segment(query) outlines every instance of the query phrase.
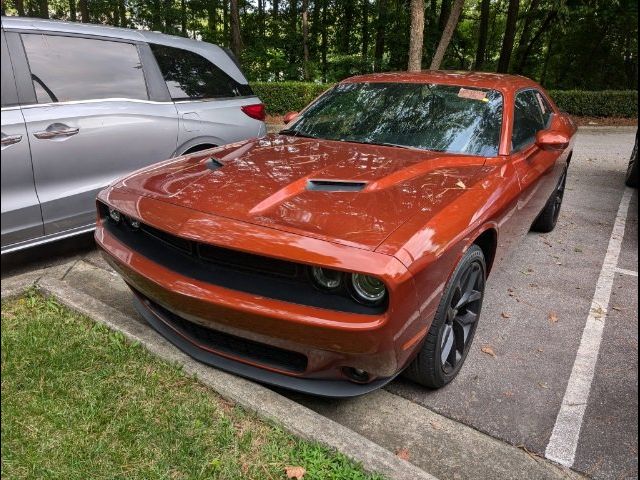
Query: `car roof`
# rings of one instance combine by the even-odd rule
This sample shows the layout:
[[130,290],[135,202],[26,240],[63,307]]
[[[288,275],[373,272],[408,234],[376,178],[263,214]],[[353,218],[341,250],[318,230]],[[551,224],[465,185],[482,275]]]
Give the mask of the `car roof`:
[[203,56],[221,68],[235,80],[243,84],[248,83],[246,79],[232,58],[219,46],[205,42],[182,37],[174,36],[152,31],[123,28],[84,23],[11,16],[1,16],[3,30],[35,31],[33,32],[43,31],[96,36],[141,42],[148,42],[188,50]]
[[528,87],[541,88],[536,82],[523,76],[483,72],[463,71],[426,70],[417,72],[394,72],[369,74],[356,76],[343,80],[343,83],[359,83],[372,82],[381,83],[385,82],[398,83],[429,83],[494,89],[504,91],[509,90],[513,91]]

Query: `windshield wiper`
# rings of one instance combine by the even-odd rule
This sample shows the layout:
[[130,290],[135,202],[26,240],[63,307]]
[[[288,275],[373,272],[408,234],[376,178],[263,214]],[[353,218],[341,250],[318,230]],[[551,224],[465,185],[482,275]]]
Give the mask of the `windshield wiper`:
[[280,131],[279,130],[279,134],[286,135],[308,138],[317,138],[313,136],[308,134],[307,134],[295,129],[290,128],[288,129],[284,129]]
[[376,142],[364,141],[350,140],[352,139],[346,140],[346,139],[342,141],[362,144],[369,145],[376,145],[394,147],[406,149],[413,150],[423,151],[423,149],[416,147],[405,145],[386,142]]

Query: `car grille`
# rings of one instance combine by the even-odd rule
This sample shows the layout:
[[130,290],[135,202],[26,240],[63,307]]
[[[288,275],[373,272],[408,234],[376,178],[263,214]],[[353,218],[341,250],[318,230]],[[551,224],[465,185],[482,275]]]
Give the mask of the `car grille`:
[[98,201],[98,208],[106,230],[129,248],[144,256],[150,260],[183,276],[226,288],[279,300],[326,309],[370,315],[379,315],[386,310],[387,304],[376,306],[363,305],[346,296],[332,294],[316,289],[309,280],[305,265],[264,256],[235,250],[182,238],[143,223],[134,229],[128,220],[124,219],[117,223],[109,220],[108,208]]

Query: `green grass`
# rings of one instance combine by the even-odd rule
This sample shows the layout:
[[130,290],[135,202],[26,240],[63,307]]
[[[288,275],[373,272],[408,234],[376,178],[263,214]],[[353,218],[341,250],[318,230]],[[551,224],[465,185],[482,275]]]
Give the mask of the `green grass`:
[[113,332],[35,292],[29,292],[25,297],[2,303],[1,368],[2,377],[1,472],[3,479],[39,478],[80,479],[154,479],[218,478],[223,479],[271,479],[286,478],[284,467],[288,465],[301,466],[308,470],[305,479],[372,479],[381,477],[369,475],[345,457],[316,444],[303,441],[227,402],[173,365],[159,360],[140,346],[126,341],[122,334]]

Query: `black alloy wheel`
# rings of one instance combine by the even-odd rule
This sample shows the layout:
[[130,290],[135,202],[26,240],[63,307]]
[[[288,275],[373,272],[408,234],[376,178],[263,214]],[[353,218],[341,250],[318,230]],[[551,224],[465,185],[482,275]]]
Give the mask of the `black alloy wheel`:
[[484,295],[486,276],[486,264],[482,249],[474,244],[467,250],[455,269],[446,286],[431,326],[415,358],[405,371],[404,375],[414,381],[429,388],[440,388],[453,380],[460,370],[469,352],[479,319]]

